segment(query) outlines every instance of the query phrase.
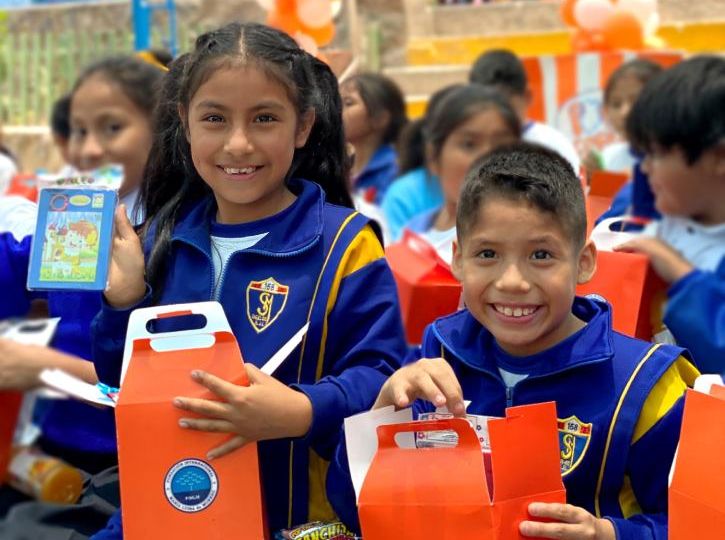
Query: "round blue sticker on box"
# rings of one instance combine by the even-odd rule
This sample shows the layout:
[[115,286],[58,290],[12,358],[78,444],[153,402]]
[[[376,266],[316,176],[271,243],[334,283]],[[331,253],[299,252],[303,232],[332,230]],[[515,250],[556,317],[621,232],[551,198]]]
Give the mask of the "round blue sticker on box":
[[170,468],[165,477],[164,486],[166,498],[174,507],[183,512],[192,513],[201,511],[210,506],[213,502],[218,492],[218,480],[215,470],[207,463],[198,459],[186,459],[178,462]]

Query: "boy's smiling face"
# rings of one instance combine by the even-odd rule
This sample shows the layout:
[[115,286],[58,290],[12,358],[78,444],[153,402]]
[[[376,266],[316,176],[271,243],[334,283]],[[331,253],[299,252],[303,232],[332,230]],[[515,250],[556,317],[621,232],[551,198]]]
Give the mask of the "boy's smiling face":
[[560,342],[585,325],[571,313],[576,285],[588,281],[594,271],[596,263],[596,250],[590,241],[580,250],[554,215],[540,210],[525,200],[513,200],[496,196],[481,204],[475,219],[468,228],[461,244],[454,247],[453,272],[462,283],[466,306],[477,320],[490,331],[503,350],[515,356],[528,356],[545,350]]

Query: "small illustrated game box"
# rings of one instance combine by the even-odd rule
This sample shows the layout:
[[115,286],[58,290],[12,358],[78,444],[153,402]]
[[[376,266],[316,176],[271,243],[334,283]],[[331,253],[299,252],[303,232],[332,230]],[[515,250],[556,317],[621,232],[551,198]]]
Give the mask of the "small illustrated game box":
[[117,191],[110,189],[77,188],[47,188],[40,191],[38,206],[38,218],[31,252],[27,286],[29,290],[61,290],[65,289],[88,290],[104,290],[106,286],[113,228],[113,216],[117,201]]

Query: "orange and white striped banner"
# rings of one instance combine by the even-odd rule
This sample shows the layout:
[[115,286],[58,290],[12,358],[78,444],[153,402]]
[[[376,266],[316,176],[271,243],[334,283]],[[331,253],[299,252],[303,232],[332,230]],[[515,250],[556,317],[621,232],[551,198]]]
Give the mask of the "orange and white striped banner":
[[683,53],[676,51],[642,51],[640,52],[611,52],[532,56],[522,58],[532,95],[532,101],[528,112],[529,118],[555,126],[570,138],[581,152],[591,146],[601,147],[609,142],[612,136],[605,127],[602,112],[602,91],[612,72],[625,62],[637,57],[647,58],[666,67],[673,65],[683,58]]

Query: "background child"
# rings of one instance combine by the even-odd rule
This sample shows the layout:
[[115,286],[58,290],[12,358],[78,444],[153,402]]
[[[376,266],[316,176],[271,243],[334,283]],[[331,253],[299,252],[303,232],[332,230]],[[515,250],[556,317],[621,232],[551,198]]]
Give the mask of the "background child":
[[487,86],[493,86],[509,98],[512,106],[519,116],[522,126],[522,137],[524,141],[540,144],[557,152],[570,163],[575,172],[579,173],[580,159],[571,141],[563,134],[552,126],[527,119],[527,112],[531,99],[526,72],[520,59],[511,51],[499,49],[488,51],[479,56],[473,65],[469,77],[470,82]]
[[[533,503],[528,507],[532,517],[549,518],[553,523],[525,521],[519,526],[523,536],[566,539],[667,538],[667,479],[678,437],[684,390],[697,373],[678,347],[649,344],[612,331],[609,304],[575,296],[576,284],[588,281],[596,267],[596,250],[586,238],[586,215],[580,182],[567,163],[554,152],[532,145],[519,145],[494,151],[475,165],[467,177],[458,206],[454,273],[462,283],[466,309],[438,320],[426,329],[420,353],[424,359],[406,365],[386,381],[374,407],[413,405],[415,414],[445,405],[458,416],[464,413],[463,398],[472,400],[468,413],[502,417],[507,406],[556,401],[558,417],[588,428],[578,434],[585,442],[567,453],[566,430],[559,429],[562,474],[569,505]],[[339,515],[353,524],[356,518],[342,444],[330,473],[328,491]]]
[[626,139],[626,119],[632,107],[645,84],[662,70],[661,66],[649,60],[638,58],[623,64],[610,75],[603,93],[603,114],[606,121],[614,132],[619,140],[604,147],[600,153],[593,151],[588,156],[585,164],[588,171],[600,169],[614,171],[631,173],[635,162],[635,158]]
[[[162,71],[134,57],[123,56],[104,59],[88,67],[79,77],[72,92],[71,113],[71,160],[81,168],[93,168],[110,163],[123,163],[125,174],[124,187],[127,205],[133,203],[133,194],[141,180],[152,137],[150,118],[156,101],[154,86],[161,78]],[[62,317],[50,349],[23,345],[0,339],[0,389],[27,390],[38,386],[38,373],[44,368],[59,367],[94,383],[96,378],[91,359],[89,332],[90,322],[100,308],[101,298],[97,292],[27,292],[26,285],[31,237],[19,243],[7,235],[0,235],[0,284],[6,293],[5,300],[0,307],[0,318],[26,315],[32,298],[47,298],[50,315]],[[116,463],[115,430],[112,411],[103,410],[70,400],[54,400],[49,402],[41,421],[42,435],[39,444],[45,452],[58,456],[87,472],[96,472]]]
[[398,86],[390,79],[382,75],[373,73],[362,73],[347,79],[340,87],[343,105],[343,120],[346,140],[354,147],[354,158],[352,170],[352,191],[367,201],[379,204],[391,183],[398,175],[398,168],[396,151],[394,146],[402,129],[407,121],[404,98]]
[[492,89],[474,85],[468,85],[454,90],[447,94],[436,107],[427,121],[424,136],[426,142],[428,169],[439,178],[443,194],[443,204],[435,209],[420,214],[409,221],[406,228],[418,233],[430,243],[444,260],[450,263],[452,256],[452,244],[455,238],[455,218],[460,192],[465,176],[473,162],[481,156],[502,145],[513,143],[519,139],[521,131],[518,117],[503,95]]
[[[333,517],[323,491],[324,473],[344,417],[369,407],[378,389],[406,351],[393,278],[383,256],[382,246],[365,218],[351,210],[338,83],[328,66],[301,50],[289,36],[263,25],[234,23],[198,37],[194,51],[178,60],[167,79],[142,200],[149,219],[141,230],[142,244],[121,210],[116,213],[116,230],[106,303],[94,323],[94,361],[101,381],[118,385],[125,330],[131,310],[144,305],[215,300],[221,302],[242,351],[251,387],[239,387],[201,371],[189,375],[219,397],[218,401],[177,398],[174,405],[190,414],[179,422],[182,428],[231,433],[229,441],[209,452],[209,459],[217,458],[251,441],[260,441],[260,464],[268,520],[271,531],[310,519]],[[257,369],[308,321],[310,326],[304,342],[270,378]],[[263,316],[259,298],[249,290],[255,284],[278,290]],[[109,523],[109,535],[119,523]]]
[[725,110],[725,59],[715,56],[699,56],[684,61],[666,70],[648,83],[635,104],[627,121],[628,135],[633,144],[645,154],[642,168],[649,178],[657,209],[663,218],[646,229],[644,235],[621,246],[620,250],[646,253],[650,258],[654,269],[670,286],[670,298],[665,308],[664,321],[678,343],[692,348],[695,362],[702,371],[721,373],[725,367],[721,351],[725,336],[725,330],[721,327],[704,334],[704,329],[713,329],[711,320],[718,310],[713,298],[698,297],[705,301],[696,309],[690,298],[704,276],[701,271],[710,272],[711,280],[725,258]]
[[438,178],[427,169],[425,145],[425,126],[433,111],[446,95],[462,85],[451,85],[432,94],[427,104],[425,116],[408,124],[401,134],[399,143],[400,153],[400,176],[391,184],[382,200],[381,207],[392,242],[398,240],[402,233],[403,228],[414,216],[440,206],[443,202],[443,195]]

